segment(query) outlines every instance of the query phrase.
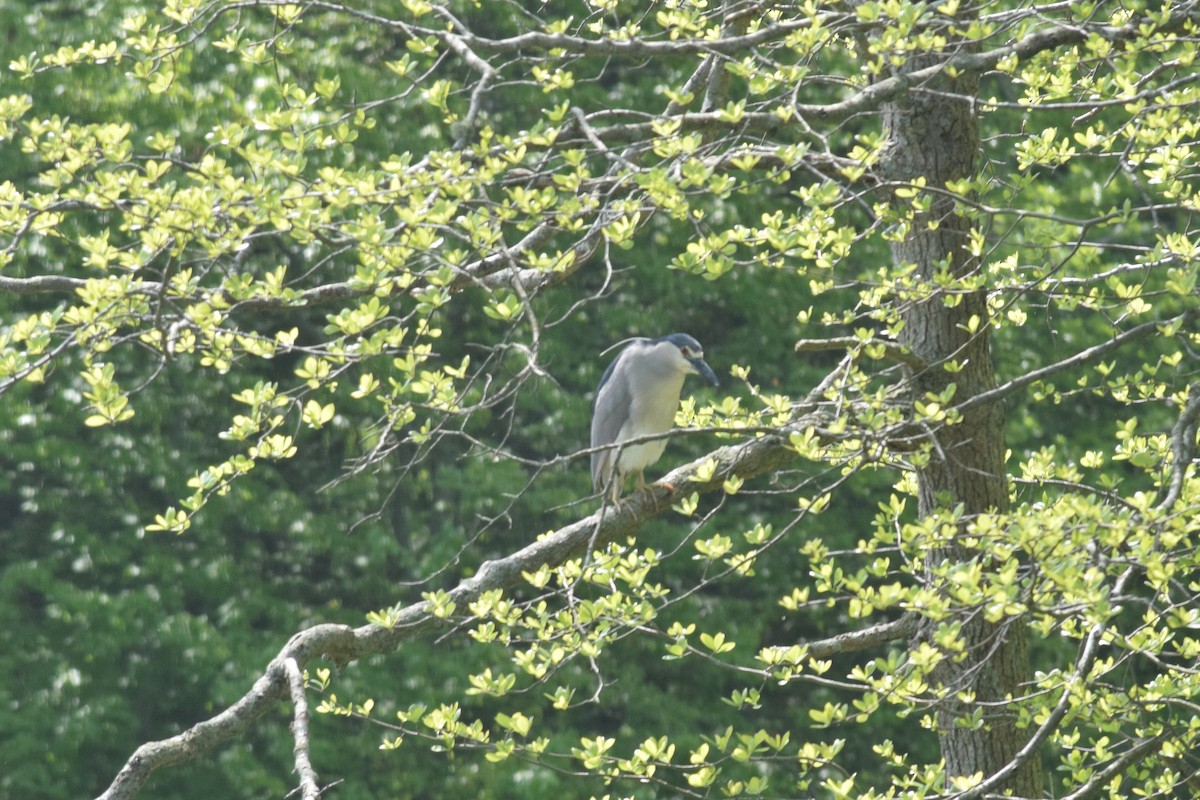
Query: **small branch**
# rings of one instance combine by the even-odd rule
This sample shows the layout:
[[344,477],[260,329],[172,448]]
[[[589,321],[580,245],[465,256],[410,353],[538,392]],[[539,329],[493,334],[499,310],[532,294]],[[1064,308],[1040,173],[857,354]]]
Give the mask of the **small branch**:
[[1129,343],[1153,335],[1161,326],[1177,324],[1183,329],[1200,314],[1200,309],[1189,309],[1171,320],[1147,322],[1125,331],[1107,342],[1088,348],[1062,360],[1022,375],[1000,386],[973,396],[954,407],[960,412],[981,404],[995,401],[1061,371],[1094,362]]
[[294,657],[285,658],[283,662],[293,708],[293,719],[292,728],[294,740],[294,749],[295,769],[300,779],[300,789],[302,800],[318,800],[321,793],[318,783],[318,778],[312,766],[310,757],[309,722],[308,705],[306,699],[303,672]]
[[[679,92],[680,98],[695,93],[700,85],[707,82],[711,73],[715,66],[717,58],[715,55],[709,55],[702,60],[693,73],[681,88]],[[674,116],[682,111],[683,106],[673,99],[667,105],[664,112],[664,116]]]
[[[470,98],[468,111],[461,123],[462,129],[455,142],[453,149],[460,150],[465,148],[470,137],[474,132],[478,118],[486,94],[497,77],[498,73],[488,62],[477,55],[457,36],[447,34],[443,40],[464,62],[480,75],[480,79],[472,91]],[[435,6],[436,10],[442,15],[457,23],[446,9]]]
[[1028,479],[1014,476],[1010,476],[1015,484],[1024,486],[1037,487],[1050,486],[1093,495],[1117,506],[1122,506],[1132,512],[1137,512],[1140,508],[1115,492],[1106,490],[1080,482],[1062,479],[1041,477],[1034,479]]
[[1090,779],[1074,792],[1063,797],[1062,800],[1088,800],[1099,795],[1111,780],[1115,776],[1143,757],[1148,752],[1152,750],[1168,738],[1166,734],[1160,734],[1140,742],[1120,757],[1116,759],[1106,767],[1092,775]]
[[34,361],[18,371],[7,376],[0,384],[0,394],[2,394],[37,370],[42,368],[49,364],[70,347],[77,344],[78,330],[72,332],[60,343],[50,351],[43,354]]
[[[498,251],[476,261],[457,271],[457,275],[448,287],[452,292],[457,292],[499,273],[519,269],[512,264],[517,256],[530,251],[549,241],[556,230],[549,222],[542,222],[536,226],[513,247],[501,247]],[[503,285],[509,283],[511,279],[507,277],[498,278]]]
[[572,117],[580,131],[598,152],[615,161],[619,162],[632,171],[637,171],[637,167],[622,154],[612,152],[598,136],[595,130],[590,124],[581,108],[572,105],[571,111]]
[[[710,64],[708,79],[701,110],[708,111],[724,107],[728,101],[728,92],[730,81],[730,75],[714,57]],[[724,0],[721,13],[723,17],[721,39],[725,40],[746,35],[751,16],[745,13],[733,13],[730,0]]]
[[918,372],[928,368],[929,364],[905,347],[895,342],[873,338],[866,340],[848,336],[823,339],[804,339],[797,341],[794,348],[795,352],[816,352],[841,349],[852,350],[867,346],[882,347],[884,354],[888,359],[907,366]]
[[533,267],[521,267],[516,264],[482,278],[480,284],[490,289],[517,287],[528,294],[562,282],[579,270],[596,252],[603,237],[603,227],[598,219],[592,227],[573,247],[574,256],[571,264],[564,268],[547,270]]

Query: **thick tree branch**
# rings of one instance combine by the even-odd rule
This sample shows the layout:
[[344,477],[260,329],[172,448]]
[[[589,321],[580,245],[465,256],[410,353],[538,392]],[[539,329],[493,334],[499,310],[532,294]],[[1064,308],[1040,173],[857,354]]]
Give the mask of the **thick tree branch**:
[[[702,38],[670,40],[655,40],[636,38],[600,38],[592,39],[565,33],[549,33],[534,31],[497,39],[476,35],[455,19],[452,25],[453,30],[420,26],[375,14],[347,4],[318,0],[304,4],[310,8],[321,9],[358,18],[394,30],[411,37],[435,36],[444,43],[453,38],[476,53],[502,55],[533,51],[561,50],[567,53],[594,56],[642,59],[655,56],[718,53],[728,55],[738,54],[750,48],[786,38],[790,33],[813,24],[807,17],[766,25],[748,34],[716,40]],[[268,4],[255,0],[255,3],[233,3],[230,7]],[[444,11],[438,16],[443,19],[450,18],[449,12]],[[826,15],[825,25],[833,21]],[[841,14],[842,19],[854,19]]]
[[[45,293],[73,293],[86,286],[86,280],[56,275],[41,275],[25,278],[19,278],[0,275],[0,292],[16,295],[27,295]],[[154,284],[160,288],[162,284]]]
[[283,674],[282,660],[278,658],[271,662],[246,695],[224,711],[169,739],[144,744],[136,750],[117,775],[110,786],[100,797],[106,800],[124,800],[135,797],[151,774],[156,770],[190,761],[219,744],[243,733],[278,700],[286,695],[286,681]]
[[812,658],[825,659],[837,655],[868,649],[892,642],[910,638],[918,631],[921,619],[917,614],[910,612],[895,620],[878,624],[862,630],[849,631],[819,640],[801,643]]
[[[356,17],[397,30],[408,36],[434,36],[446,43],[453,38],[477,54],[508,55],[518,53],[556,51],[577,55],[638,59],[695,54],[743,55],[748,49],[780,42],[794,32],[819,22],[823,27],[845,29],[862,26],[856,16],[845,14],[825,14],[817,21],[806,16],[765,25],[747,33],[714,39],[704,37],[671,39],[599,37],[589,38],[571,34],[531,31],[503,38],[490,38],[478,35],[457,24],[453,30],[420,26],[380,16],[340,3],[319,0],[306,4],[311,8],[319,8]],[[1049,49],[1082,41],[1092,35],[1098,35],[1109,41],[1122,41],[1134,37],[1147,20],[1139,15],[1122,26],[1098,25],[1056,25],[1029,35],[1009,46],[971,56],[959,55],[947,63],[958,69],[985,70],[1011,55],[1025,57]],[[1176,30],[1189,20],[1200,20],[1200,13],[1186,7],[1174,11],[1159,30]],[[940,71],[947,65],[938,65],[929,75]],[[738,15],[726,21],[741,22],[742,16]],[[923,71],[911,74],[918,80]]]
[[[713,39],[701,37],[673,39],[586,37],[571,34],[531,31],[498,39],[477,35],[458,22],[447,28],[422,26],[378,15],[343,3],[314,0],[305,6],[354,17],[414,38],[433,36],[465,60],[474,71],[481,72],[487,56],[560,51],[567,55],[641,59],[701,54],[739,57],[752,48],[778,43],[794,32],[814,24],[808,17],[785,20],[743,34]],[[859,113],[876,109],[883,103],[948,71],[981,73],[1014,56],[1022,60],[1050,49],[1077,44],[1094,35],[1114,43],[1134,39],[1147,21],[1145,16],[1136,16],[1120,27],[1103,24],[1052,24],[1006,45],[981,52],[960,52],[926,68],[878,80],[844,100],[827,104],[797,104],[791,107],[801,117],[831,121],[842,120]],[[739,129],[773,130],[792,125],[794,121],[769,112],[744,115],[736,124]],[[1200,21],[1200,13],[1189,5],[1174,9],[1157,29],[1166,33],[1182,28],[1186,23]],[[623,132],[629,139],[642,139],[653,135],[652,122],[597,131],[610,142]],[[724,123],[720,111],[679,115],[684,129],[697,129]],[[819,21],[824,27],[848,29],[861,27],[856,17],[845,14],[827,14]],[[271,4],[257,0],[253,3],[232,3],[221,7],[220,13]]]
[[[524,582],[521,574],[583,556],[590,547],[601,547],[635,533],[645,522],[669,510],[680,494],[721,492],[725,479],[734,476],[746,479],[781,469],[796,458],[796,451],[788,444],[790,432],[829,425],[833,414],[819,403],[824,389],[847,366],[846,360],[809,394],[803,413],[776,434],[765,434],[741,444],[722,447],[696,461],[673,470],[658,483],[614,506],[607,506],[504,557],[484,563],[473,577],[463,580],[449,595],[458,608],[464,608],[486,591],[514,588]],[[224,711],[171,738],[139,746],[99,800],[128,800],[136,796],[150,775],[158,769],[183,763],[247,731],[257,720],[290,694],[289,670],[302,671],[313,659],[323,656],[343,664],[371,655],[393,653],[402,643],[451,622],[432,616],[428,602],[410,604],[397,612],[395,624],[389,628],[370,624],[356,628],[333,624],[318,625],[296,634],[269,664],[247,694]],[[707,480],[696,480],[697,468],[713,459],[718,466]],[[865,641],[883,635],[882,628],[858,635]],[[844,634],[848,643],[856,634]],[[302,787],[306,773],[301,769]]]
[[[1027,58],[1047,50],[1078,43],[1095,34],[1114,42],[1128,40],[1136,36],[1143,19],[1137,18],[1120,27],[1104,26],[1055,26],[1031,34],[1008,45],[977,53],[959,53],[931,66],[879,80],[841,101],[824,104],[795,104],[791,106],[792,115],[783,115],[770,111],[745,113],[733,124],[725,118],[723,110],[686,113],[677,116],[682,130],[698,130],[721,126],[729,126],[757,132],[769,132],[794,126],[794,116],[833,122],[841,121],[861,113],[877,110],[880,105],[949,71],[979,73],[992,69],[1009,57]],[[657,119],[640,123],[630,123],[596,130],[606,141],[625,140],[643,140],[654,136]],[[1200,13],[1193,11],[1176,11],[1160,29],[1173,31],[1187,22],[1200,20]],[[743,36],[708,43],[710,49],[715,51],[714,45],[735,42]],[[531,42],[545,34],[527,34],[516,38]],[[683,42],[656,43],[672,48]]]

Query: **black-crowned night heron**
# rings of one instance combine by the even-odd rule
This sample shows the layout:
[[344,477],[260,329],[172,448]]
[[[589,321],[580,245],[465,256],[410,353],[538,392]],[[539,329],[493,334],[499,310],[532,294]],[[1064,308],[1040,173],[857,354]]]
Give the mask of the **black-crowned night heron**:
[[599,384],[594,402],[591,435],[591,448],[603,448],[607,445],[618,445],[592,452],[591,469],[594,487],[600,493],[607,491],[614,502],[619,498],[626,477],[635,472],[638,477],[638,488],[644,487],[644,469],[658,460],[666,447],[665,437],[620,447],[622,442],[668,432],[672,428],[686,374],[699,374],[716,386],[720,384],[714,372],[704,360],[702,347],[693,337],[679,332],[657,339],[633,338],[608,367]]

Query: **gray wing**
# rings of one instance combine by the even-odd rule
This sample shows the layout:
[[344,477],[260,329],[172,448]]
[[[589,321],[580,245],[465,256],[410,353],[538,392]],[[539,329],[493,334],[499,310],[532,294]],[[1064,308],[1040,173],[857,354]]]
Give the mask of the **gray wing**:
[[[609,367],[599,385],[593,407],[593,415],[591,431],[591,447],[596,447],[615,443],[623,426],[631,411],[632,397],[627,381],[614,369],[624,354],[623,352]],[[604,491],[610,480],[618,452],[615,448],[591,453],[591,470],[594,488],[598,492]]]

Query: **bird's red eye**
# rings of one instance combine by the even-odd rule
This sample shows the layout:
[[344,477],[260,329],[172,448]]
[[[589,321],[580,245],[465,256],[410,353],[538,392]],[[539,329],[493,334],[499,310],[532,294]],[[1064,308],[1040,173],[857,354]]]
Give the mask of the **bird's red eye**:
[[680,347],[680,351],[684,357],[690,357],[690,351],[688,347],[684,346]]

